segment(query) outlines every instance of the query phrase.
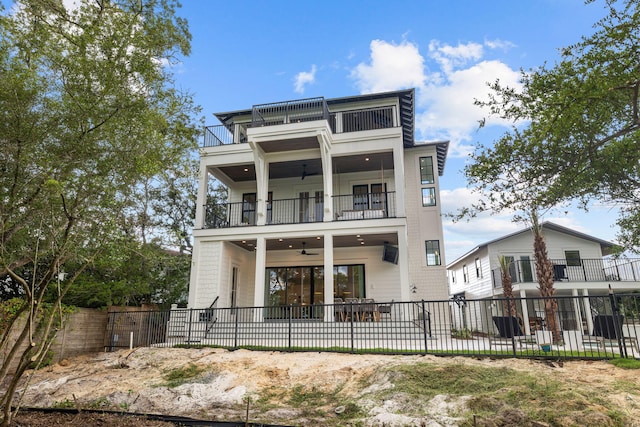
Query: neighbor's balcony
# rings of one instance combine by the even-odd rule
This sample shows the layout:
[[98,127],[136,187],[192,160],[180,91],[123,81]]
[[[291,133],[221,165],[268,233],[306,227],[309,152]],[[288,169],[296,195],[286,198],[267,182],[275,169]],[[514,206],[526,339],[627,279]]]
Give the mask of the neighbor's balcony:
[[389,106],[330,113],[323,98],[313,98],[301,100],[257,105],[252,108],[252,122],[227,125],[205,126],[203,147],[213,147],[217,146],[244,143],[248,142],[247,132],[249,128],[322,120],[327,120],[331,130],[334,134],[391,128],[399,126],[395,120],[395,107]]
[[[640,259],[550,259],[553,266],[555,282],[583,282],[640,281]],[[514,261],[509,268],[513,284],[528,283],[537,283],[537,277],[535,269],[535,260],[525,261]],[[492,270],[493,287],[498,288],[502,287],[501,278],[501,268]]]
[[[385,193],[374,193],[354,194],[333,196],[333,212],[335,221],[364,220],[370,219],[393,218],[397,215],[395,192],[387,192]],[[267,203],[267,212],[266,225],[322,222],[324,215],[324,205],[322,199],[310,198],[302,198],[273,200]],[[237,202],[236,203],[214,204],[205,206],[205,221],[204,228],[224,228],[256,225],[256,203]]]

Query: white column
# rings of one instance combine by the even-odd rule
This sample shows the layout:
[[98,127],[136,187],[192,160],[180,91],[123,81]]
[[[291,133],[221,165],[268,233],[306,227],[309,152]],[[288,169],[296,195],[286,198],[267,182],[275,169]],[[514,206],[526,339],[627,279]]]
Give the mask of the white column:
[[[263,307],[265,303],[265,280],[266,258],[266,239],[263,237],[257,237],[256,241],[255,260],[254,297],[254,307]],[[262,310],[256,310],[254,317],[254,321],[262,321]]]
[[323,221],[328,222],[333,221],[333,174],[332,159],[330,149],[330,145],[324,132],[322,134],[322,140],[320,145],[321,151],[321,157],[323,173],[323,190],[324,194],[323,207]]
[[529,321],[529,316],[525,290],[520,290],[521,303],[522,309],[523,320],[525,332],[525,335],[530,335],[531,333]]
[[205,228],[205,221],[207,198],[208,176],[207,167],[201,163],[199,173],[199,180],[197,194],[196,216],[195,219],[195,229],[200,229]]
[[265,225],[266,221],[266,216],[268,192],[268,163],[265,159],[261,150],[254,150],[254,160],[256,175],[256,196],[257,200],[256,209],[256,225]]
[[333,251],[333,235],[329,233],[325,233],[324,236],[324,304],[329,306],[324,313],[324,321],[334,321],[334,312],[332,304],[334,304],[334,294],[333,271],[334,266]]
[[583,292],[583,297],[584,295],[583,302],[584,308],[585,318],[587,322],[587,331],[584,331],[588,334],[592,332],[590,331],[593,331],[594,324],[593,326],[593,320],[591,316],[591,308],[589,298],[588,299],[589,295],[588,289],[584,289]]
[[584,333],[583,329],[582,316],[579,301],[578,296],[579,298],[579,294],[576,288],[572,289],[572,296],[574,297],[573,302],[573,306],[575,314],[577,325],[577,330],[579,330],[583,335]]
[[406,217],[405,206],[405,186],[404,153],[402,142],[400,141],[393,149],[394,172],[395,188],[395,201],[396,217]]

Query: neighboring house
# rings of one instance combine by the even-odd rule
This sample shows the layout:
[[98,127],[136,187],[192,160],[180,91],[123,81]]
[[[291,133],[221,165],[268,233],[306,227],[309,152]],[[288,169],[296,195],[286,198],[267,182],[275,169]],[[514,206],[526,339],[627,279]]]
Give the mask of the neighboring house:
[[[217,307],[279,307],[287,305],[316,306],[333,303],[335,298],[372,298],[378,301],[405,301],[448,298],[439,193],[439,177],[443,172],[449,142],[417,143],[414,139],[414,89],[333,99],[315,98],[257,105],[245,110],[215,114],[222,124],[206,128],[204,144],[200,152],[200,173],[189,302],[189,308],[205,308],[218,298]],[[212,177],[228,187],[228,204],[215,205],[209,201],[207,190]],[[301,310],[296,313],[332,320],[333,310]]]
[[[542,228],[549,258],[553,264],[554,274],[554,285],[557,296],[600,296],[608,294],[610,284],[617,294],[640,290],[640,260],[607,258],[615,244],[570,229],[550,222],[543,222]],[[450,296],[457,300],[490,298],[503,296],[499,256],[505,256],[510,263],[509,271],[512,279],[515,298],[531,298],[527,304],[523,304],[521,311],[523,317],[531,319],[543,317],[542,301],[534,298],[540,296],[538,288],[533,250],[533,230],[529,228],[496,239],[480,245],[447,265]],[[586,297],[583,307],[572,307],[567,300],[559,299],[559,310],[565,313],[565,318],[582,319],[586,325],[590,323],[590,317],[583,314],[591,311]],[[528,333],[530,325],[524,322]]]

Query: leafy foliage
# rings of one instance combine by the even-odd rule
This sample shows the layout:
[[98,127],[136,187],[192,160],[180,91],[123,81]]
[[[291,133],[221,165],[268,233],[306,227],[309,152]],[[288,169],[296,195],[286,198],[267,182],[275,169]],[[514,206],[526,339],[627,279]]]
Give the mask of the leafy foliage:
[[[173,0],[145,0],[79,1],[69,10],[60,1],[23,0],[17,7],[0,15],[0,213],[0,277],[9,277],[11,286],[19,286],[21,295],[32,309],[24,327],[14,321],[16,342],[3,341],[0,350],[9,352],[0,369],[0,382],[9,374],[9,366],[17,365],[6,393],[0,400],[4,408],[2,424],[8,426],[11,416],[11,400],[20,377],[31,361],[44,357],[56,325],[55,315],[43,310],[46,300],[58,308],[66,292],[88,270],[114,257],[119,243],[131,241],[129,223],[138,201],[137,196],[149,181],[182,162],[194,146],[198,127],[193,118],[199,111],[193,104],[190,94],[181,93],[172,86],[171,65],[190,50],[190,35],[185,21],[174,14],[178,3]],[[42,332],[35,336],[31,326],[36,323]],[[29,341],[28,351],[19,350]],[[124,258],[132,252],[124,251]]]
[[512,121],[514,127],[499,139],[493,147],[478,147],[465,173],[470,183],[488,196],[487,202],[474,207],[478,210],[520,209],[523,204],[543,210],[561,206],[575,199],[586,210],[594,199],[620,208],[621,240],[628,249],[640,249],[640,210],[640,149],[638,145],[640,134],[640,64],[637,59],[640,52],[640,7],[637,1],[629,0],[607,1],[609,15],[596,24],[595,33],[561,50],[562,60],[550,67],[544,65],[536,69],[521,73],[522,90],[503,86],[498,80],[491,85],[492,92],[488,102],[477,102],[489,109],[490,113]]

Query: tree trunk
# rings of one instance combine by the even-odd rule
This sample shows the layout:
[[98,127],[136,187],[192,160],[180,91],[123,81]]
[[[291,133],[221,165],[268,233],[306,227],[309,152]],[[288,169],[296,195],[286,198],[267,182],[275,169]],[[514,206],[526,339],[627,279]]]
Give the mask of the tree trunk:
[[499,261],[501,269],[501,282],[503,290],[503,294],[506,299],[503,302],[503,306],[505,316],[511,316],[516,317],[517,315],[514,299],[512,280],[509,271],[510,264],[504,256],[499,256]]
[[558,304],[555,295],[553,267],[549,258],[541,227],[538,223],[536,215],[532,215],[533,221],[534,243],[534,254],[536,267],[536,271],[540,294],[543,299],[545,311],[545,318],[547,329],[552,332],[553,343],[559,343],[561,340],[560,327],[557,316]]

